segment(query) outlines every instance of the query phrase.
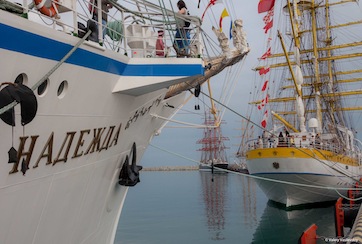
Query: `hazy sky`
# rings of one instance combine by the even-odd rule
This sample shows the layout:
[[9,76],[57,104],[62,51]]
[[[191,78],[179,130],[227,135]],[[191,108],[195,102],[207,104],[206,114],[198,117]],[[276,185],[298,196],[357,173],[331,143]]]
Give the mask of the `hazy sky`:
[[[217,26],[222,11],[226,6],[233,19],[242,18],[244,22],[244,27],[251,50],[246,58],[237,82],[238,82],[229,105],[234,110],[243,115],[247,115],[247,105],[250,100],[249,93],[255,85],[257,74],[251,69],[258,66],[258,59],[266,52],[267,35],[264,34],[263,25],[263,18],[266,14],[257,14],[257,7],[259,0],[223,0],[223,3],[217,4],[208,11],[203,23],[203,30],[210,30],[212,25]],[[166,149],[196,160],[200,159],[201,152],[196,151],[202,146],[195,143],[202,137],[202,129],[164,129],[161,135],[152,142],[154,144]],[[223,135],[229,137],[230,141],[226,142],[230,149],[228,150],[229,162],[233,162],[234,153],[236,152],[240,141],[241,118],[227,111],[223,119],[227,122],[222,127]],[[164,153],[157,149],[149,149],[143,162],[147,167],[147,163],[168,165],[193,164],[195,163]],[[350,21],[360,20],[361,16],[361,6],[352,4],[346,5],[332,9],[336,15],[331,19],[341,23],[346,23]],[[343,34],[335,34],[333,37],[333,44],[351,42],[348,38],[352,33],[359,42],[362,34],[361,25],[356,25],[348,29],[341,30]],[[202,0],[200,9],[197,9],[197,0],[185,0],[191,15],[196,15],[201,16],[206,6],[207,0]],[[202,116],[197,116],[191,117],[181,111],[176,118],[180,120],[184,120],[195,123],[202,123]],[[226,71],[212,79],[213,89],[215,95],[220,87],[218,81],[222,81],[226,74]],[[361,66],[356,58],[355,60],[342,60],[340,65],[346,65],[353,66],[355,69]],[[350,103],[354,106],[359,106],[360,101],[354,97],[346,97],[345,102]],[[194,98],[183,108],[192,112],[195,104]],[[361,139],[362,134],[361,132],[362,128],[357,120],[355,124],[358,133],[357,136]],[[223,28],[227,33],[230,19],[225,18],[223,22]],[[285,14],[281,13],[274,16],[274,25],[273,30],[276,31],[276,20]],[[353,114],[360,120],[362,119],[361,112]],[[276,5],[281,5],[287,1],[277,0]],[[355,85],[355,89],[361,89],[359,84],[351,84]],[[176,5],[176,0],[170,1]],[[253,121],[257,124],[261,121]],[[177,137],[181,141],[175,141]],[[232,67],[231,71],[236,71]],[[350,86],[345,89],[350,90]],[[214,98],[219,98],[216,94]],[[360,52],[360,49],[355,51]]]
[[[249,93],[254,80],[255,72],[251,70],[258,64],[257,58],[261,56],[265,51],[264,47],[266,38],[263,29],[263,24],[262,19],[265,14],[257,14],[257,0],[224,0],[225,4],[221,3],[210,8],[206,13],[203,24],[203,29],[210,31],[209,36],[213,35],[211,28],[212,25],[217,27],[222,10],[226,7],[232,8],[229,12],[233,19],[242,18],[248,41],[251,50],[243,63],[241,74],[238,78],[235,90],[228,106],[246,116],[246,109],[249,98]],[[187,128],[164,128],[160,136],[155,137],[151,144],[176,153],[197,161],[201,158],[201,152],[196,150],[202,147],[195,142],[202,137],[203,129]],[[225,143],[230,149],[227,150],[229,162],[233,162],[234,153],[236,152],[241,139],[241,118],[230,112],[226,111],[224,118],[225,123],[222,127],[223,135],[231,139]],[[150,146],[143,157],[142,164],[146,167],[162,165],[196,165],[196,163],[162,151],[156,148]],[[203,113],[204,110],[201,102],[199,103],[202,110],[198,111],[193,110],[197,99],[192,98],[186,106],[176,115],[175,119],[183,121],[202,124],[202,115],[189,115],[187,111]],[[191,15],[201,16],[205,8],[206,1],[203,0],[200,5],[200,9],[197,8],[197,0],[186,0],[187,7]],[[226,69],[223,73],[213,78],[211,81],[216,98],[218,98],[218,91],[227,71]],[[223,21],[223,29],[228,36],[230,18],[226,17]],[[231,72],[236,72],[236,68],[231,68]],[[203,89],[207,89],[205,85]],[[174,0],[175,5],[177,1]]]

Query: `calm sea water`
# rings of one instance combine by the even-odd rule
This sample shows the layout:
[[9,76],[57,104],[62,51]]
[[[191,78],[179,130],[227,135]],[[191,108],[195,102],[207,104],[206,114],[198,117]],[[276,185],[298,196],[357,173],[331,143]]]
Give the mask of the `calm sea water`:
[[[141,175],[141,182],[135,187],[129,189],[117,231],[115,244],[168,244],[174,244],[233,243],[298,243],[298,238],[305,229],[314,223],[318,226],[317,235],[327,237],[335,237],[333,207],[320,208],[301,210],[287,211],[274,207],[252,179],[243,176],[232,174],[212,174],[208,172],[189,171],[149,172],[145,171]],[[323,237],[316,243],[325,243]]]

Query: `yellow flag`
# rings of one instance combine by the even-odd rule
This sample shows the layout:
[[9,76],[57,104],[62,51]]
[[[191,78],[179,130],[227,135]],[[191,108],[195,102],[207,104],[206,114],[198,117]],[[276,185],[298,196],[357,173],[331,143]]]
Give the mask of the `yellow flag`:
[[229,14],[226,8],[225,7],[221,14],[219,22],[220,31],[222,31],[222,22],[223,18],[229,16]]

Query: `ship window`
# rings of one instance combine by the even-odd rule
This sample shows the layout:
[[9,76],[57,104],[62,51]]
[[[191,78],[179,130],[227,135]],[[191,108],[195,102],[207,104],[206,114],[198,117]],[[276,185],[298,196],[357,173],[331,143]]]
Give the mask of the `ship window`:
[[21,74],[17,76],[14,82],[16,84],[23,84],[24,82],[24,74]]
[[37,89],[37,92],[39,96],[44,96],[47,90],[49,81],[47,78]]
[[21,84],[26,85],[27,81],[27,77],[25,73],[20,73],[22,74],[19,74],[16,78],[14,82],[16,84]]
[[65,79],[64,81],[62,81],[58,88],[57,94],[60,99],[64,97],[66,93],[66,92],[68,89],[68,83]]

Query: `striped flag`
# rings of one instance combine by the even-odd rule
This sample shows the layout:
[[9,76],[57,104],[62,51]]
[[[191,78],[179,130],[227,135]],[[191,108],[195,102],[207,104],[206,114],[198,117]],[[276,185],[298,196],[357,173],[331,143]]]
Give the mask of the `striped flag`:
[[264,128],[266,128],[267,124],[268,116],[268,110],[267,110],[264,112],[263,119],[261,122],[261,126]]
[[221,14],[219,22],[220,32],[222,32],[222,22],[223,18],[228,17],[229,15],[229,14],[226,8],[225,7]]
[[203,14],[202,15],[201,20],[203,20],[205,14],[208,9],[209,8],[214,5],[220,3],[222,3],[222,0],[210,0],[210,1],[206,7],[206,9],[205,9]]
[[258,106],[258,110],[261,110],[268,102],[268,93],[265,98],[264,100],[263,98],[261,102]]

